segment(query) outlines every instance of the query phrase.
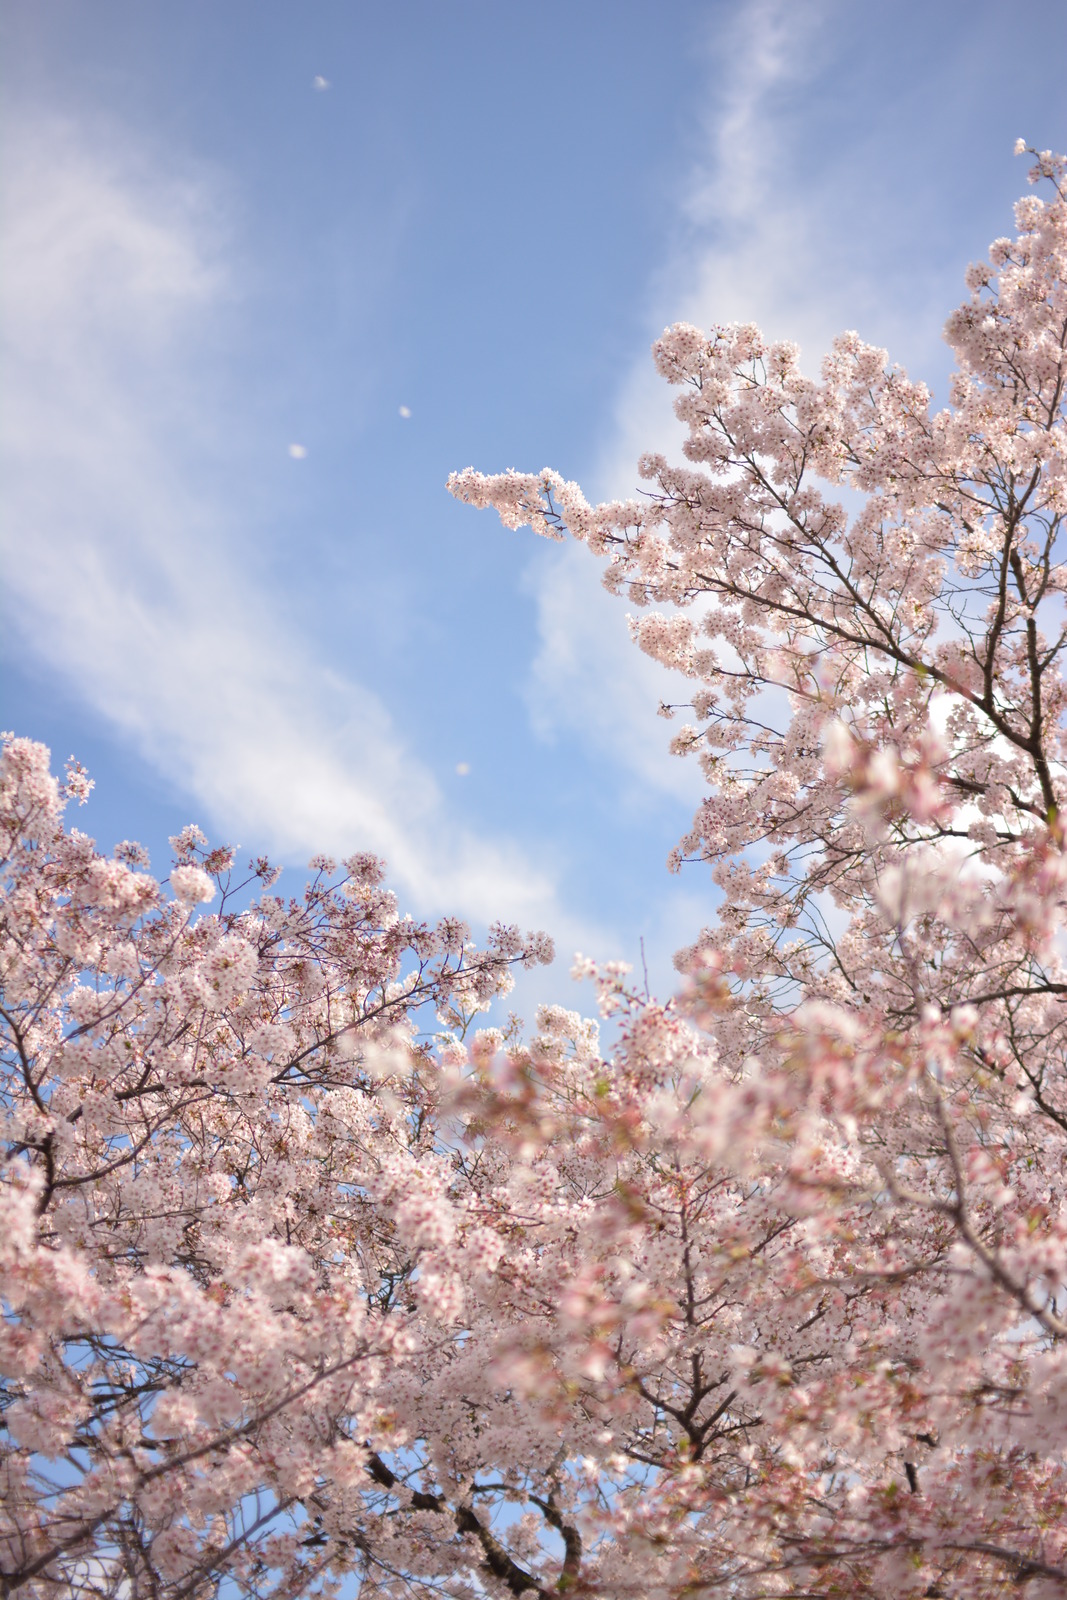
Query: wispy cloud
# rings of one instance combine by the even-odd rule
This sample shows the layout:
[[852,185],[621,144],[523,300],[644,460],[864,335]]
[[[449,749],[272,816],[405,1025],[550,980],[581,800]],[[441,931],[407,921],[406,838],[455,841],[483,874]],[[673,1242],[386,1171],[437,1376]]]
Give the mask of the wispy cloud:
[[[736,9],[731,25],[708,36],[709,89],[698,152],[678,192],[676,227],[649,290],[649,327],[656,333],[668,323],[757,322],[772,335],[800,342],[809,366],[815,366],[840,324],[833,308],[840,299],[827,282],[819,248],[841,222],[821,213],[826,173],[806,171],[802,194],[798,191],[787,155],[795,130],[791,96],[815,76],[823,62],[828,7],[819,0],[752,0]],[[671,409],[671,395],[643,351],[623,380],[614,411],[614,426],[596,470],[601,493],[615,495],[633,492],[636,459],[643,451],[675,447],[682,435]]]
[[544,553],[526,572],[526,587],[536,601],[538,646],[528,674],[525,697],[534,733],[549,742],[565,729],[610,758],[634,781],[633,793],[619,797],[640,805],[642,796],[667,795],[695,804],[701,793],[701,781],[694,765],[671,759],[667,751],[671,730],[656,713],[660,702],[686,702],[691,688],[686,679],[638,653],[629,633],[622,604],[602,589],[598,569],[584,549],[571,543]]
[[[679,187],[676,227],[649,290],[649,336],[671,321],[751,320],[823,349],[834,331],[824,298],[804,271],[804,254],[812,223],[789,193],[778,159],[788,132],[782,92],[812,72],[822,7],[790,0],[757,0],[739,8],[732,26],[719,32],[709,56],[710,106],[701,130],[700,155]],[[529,675],[528,702],[534,727],[545,738],[564,730],[579,733],[638,787],[695,800],[702,784],[694,765],[668,757],[669,730],[655,714],[658,702],[687,699],[686,683],[639,654],[628,637],[619,601],[600,588],[598,565],[574,547],[538,559],[527,579],[536,600],[540,643]],[[586,492],[626,498],[637,489],[636,460],[647,449],[676,450],[682,432],[672,414],[670,393],[655,372],[646,347],[623,378],[600,459],[592,463]]]
[[9,268],[3,286],[8,401],[3,422],[6,598],[10,626],[138,751],[204,808],[209,823],[284,859],[369,847],[387,855],[393,880],[423,913],[451,909],[482,921],[500,916],[552,927],[570,949],[597,936],[567,916],[550,872],[509,839],[478,836],[451,812],[433,774],[408,748],[382,698],[361,683],[343,680],[242,565],[242,514],[232,490],[210,493],[186,467],[224,425],[225,395],[216,398],[196,363],[223,333],[236,292],[217,182],[206,176],[172,178],[159,164],[122,155],[113,138],[89,139],[57,124],[36,124],[8,143],[4,200]]

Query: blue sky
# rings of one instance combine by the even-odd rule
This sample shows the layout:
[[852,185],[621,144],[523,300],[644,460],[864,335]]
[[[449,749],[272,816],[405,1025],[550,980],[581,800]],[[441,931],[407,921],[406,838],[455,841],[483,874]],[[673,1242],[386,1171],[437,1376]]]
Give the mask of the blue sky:
[[[2,503],[4,554],[1,724],[78,755],[98,782],[81,822],[104,846],[140,837],[164,872],[167,836],[187,821],[296,868],[315,850],[383,852],[405,909],[542,925],[557,935],[564,971],[573,952],[634,959],[644,938],[654,985],[669,987],[671,951],[694,937],[715,903],[705,870],[668,877],[664,863],[700,795],[697,772],[670,756],[656,702],[682,691],[637,653],[587,551],[509,533],[445,495],[450,469],[553,466],[595,495],[630,492],[638,453],[674,439],[669,394],[653,375],[647,347],[667,322],[751,320],[800,342],[812,371],[835,331],[853,326],[943,393],[949,364],[939,336],[968,262],[1011,227],[1010,205],[1025,183],[1013,140],[1067,144],[1067,7],[951,1],[870,5],[833,0],[573,0],[563,3],[216,0],[7,0],[0,11],[4,61]],[[569,997],[558,973],[540,979],[536,991]]]

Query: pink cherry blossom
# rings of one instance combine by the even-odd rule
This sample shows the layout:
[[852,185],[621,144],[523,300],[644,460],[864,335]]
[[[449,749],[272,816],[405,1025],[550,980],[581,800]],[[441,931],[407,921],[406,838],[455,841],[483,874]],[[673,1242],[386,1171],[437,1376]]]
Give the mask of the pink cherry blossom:
[[480,950],[459,918],[430,926],[400,914],[375,857],[315,858],[303,897],[283,900],[265,857],[235,886],[235,855],[190,826],[175,836],[169,894],[129,840],[108,861],[62,814],[89,786],[77,767],[61,788],[40,745],[6,737],[0,762],[0,1135],[0,1565],[7,1594],[196,1597],[579,1595],[605,1600],[791,1596],[1050,1600],[1067,1594],[1067,1109],[1064,590],[1067,208],[1061,159],[1031,150],[1034,186],[947,325],[957,367],[946,409],[855,333],[837,339],[817,383],[755,327],[670,328],[653,352],[687,430],[681,462],[642,457],[645,498],[596,506],[557,473],[455,476],[454,493],[555,539],[571,533],[607,562],[605,581],[639,609],[635,641],[684,677],[692,700],[672,748],[699,761],[708,791],[674,859],[707,861],[722,892],[717,918],[679,958],[680,992],[661,1002],[634,985],[624,965],[577,958],[605,1027],[564,1004],[542,1006],[533,1028],[476,1023],[509,990],[513,965],[552,959],[549,939],[497,923]]

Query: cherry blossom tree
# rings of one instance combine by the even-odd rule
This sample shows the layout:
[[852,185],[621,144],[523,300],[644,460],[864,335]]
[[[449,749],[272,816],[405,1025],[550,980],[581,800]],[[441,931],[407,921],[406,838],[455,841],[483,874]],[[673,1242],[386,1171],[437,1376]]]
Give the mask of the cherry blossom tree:
[[283,902],[265,860],[237,885],[233,855],[185,829],[165,886],[132,844],[105,860],[61,815],[87,788],[77,767],[60,789],[39,746],[7,739],[0,767],[4,1096],[0,1247],[0,1569],[6,1592],[38,1596],[379,1596],[830,1596],[1067,1596],[1067,1113],[1063,701],[1067,210],[1064,162],[1033,152],[1035,184],[946,329],[958,363],[947,410],[853,334],[838,339],[817,383],[753,328],[670,329],[654,351],[687,429],[682,466],[646,456],[641,500],[595,506],[555,473],[455,476],[454,493],[557,538],[568,531],[608,561],[606,581],[640,608],[637,643],[691,681],[689,716],[673,746],[701,761],[709,792],[675,858],[708,860],[722,891],[718,918],[679,959],[680,993],[662,1004],[630,986],[626,969],[579,961],[617,1042],[605,1052],[595,1022],[545,1006],[533,1035],[474,1023],[522,963],[549,957],[546,938],[498,926],[480,951],[461,924],[400,918],[374,858],[316,862],[303,900]]
[[[1017,237],[996,240],[945,331],[957,361],[948,408],[933,413],[928,392],[852,333],[838,338],[816,382],[804,376],[795,346],[767,343],[755,327],[670,328],[653,350],[686,431],[682,463],[644,456],[642,499],[594,506],[556,473],[454,476],[453,494],[555,538],[568,532],[607,560],[605,583],[647,611],[631,623],[638,645],[691,681],[691,707],[673,748],[698,758],[710,790],[673,860],[708,860],[723,894],[718,920],[678,962],[689,977],[687,1007],[712,1056],[711,1085],[689,1066],[664,1083],[666,1017],[619,989],[640,1061],[626,1131],[675,1183],[673,1204],[635,1183],[635,1206],[672,1220],[683,1281],[638,1268],[675,1306],[673,1361],[633,1378],[663,1443],[642,1447],[656,1478],[640,1502],[674,1561],[672,1583],[739,1593],[987,1594],[1028,1582],[1034,1592],[1067,1592],[1067,1497],[1060,1416],[1067,1400],[1065,1156],[1064,798],[1067,229],[1063,160],[1035,151],[1030,181],[1047,185],[1016,207]],[[708,1234],[690,1243],[695,1193]],[[676,1060],[706,1060],[687,1040]]]
[[[425,1009],[456,1033],[510,984],[511,965],[551,959],[548,940],[498,925],[480,952],[455,918],[431,927],[400,917],[374,857],[318,861],[302,900],[287,903],[269,892],[277,876],[265,860],[253,863],[254,905],[233,911],[233,852],[211,849],[192,826],[172,841],[177,857],[165,895],[136,844],[105,860],[83,834],[62,828],[63,801],[87,793],[85,774],[73,768],[61,794],[42,747],[8,737],[0,766],[4,1066],[0,1361],[3,1378],[0,1562],[6,1592],[209,1593],[224,1575],[244,1592],[298,1593],[370,1556],[364,1525],[375,1520],[374,1573],[396,1571],[407,1545],[362,1495],[368,1485],[385,1501],[395,1483],[383,1456],[409,1425],[405,1402],[456,1344],[465,1277],[493,1265],[496,1237],[449,1201],[452,1165],[433,1124],[437,1066],[418,1022]],[[218,896],[215,915],[195,912]]]

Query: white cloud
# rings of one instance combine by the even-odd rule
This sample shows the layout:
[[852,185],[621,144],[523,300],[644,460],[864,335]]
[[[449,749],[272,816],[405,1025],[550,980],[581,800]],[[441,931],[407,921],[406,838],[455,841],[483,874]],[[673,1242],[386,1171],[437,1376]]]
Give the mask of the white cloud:
[[485,839],[450,814],[432,773],[407,748],[382,700],[364,685],[339,678],[241,567],[241,507],[195,490],[178,458],[225,426],[225,407],[185,359],[188,352],[209,348],[223,324],[232,283],[212,182],[204,179],[171,182],[143,158],[135,163],[58,125],[37,126],[8,141],[5,202],[8,269],[3,287],[8,401],[4,418],[6,597],[11,626],[147,759],[206,808],[207,820],[250,848],[265,848],[283,860],[368,847],[383,853],[406,900],[428,914],[448,908],[482,922],[499,916],[552,929],[566,948],[595,939],[597,930],[574,925],[560,906],[551,874],[507,838]]
[[[825,6],[793,0],[752,0],[738,9],[728,30],[716,29],[709,102],[702,134],[703,153],[679,188],[677,232],[651,286],[649,325],[655,335],[670,322],[687,321],[706,327],[716,323],[756,321],[772,336],[800,343],[807,368],[814,370],[840,326],[841,282],[827,276],[828,242],[849,225],[840,215],[840,198],[824,172],[806,172],[802,196],[795,187],[786,155],[794,130],[788,107],[788,92],[815,76],[820,65]],[[615,496],[634,492],[636,459],[644,450],[676,448],[683,434],[671,411],[672,395],[643,350],[620,386],[612,433],[596,472],[601,493]],[[829,199],[836,215],[824,214]]]
[[646,791],[677,796],[695,805],[703,791],[696,765],[669,756],[670,726],[656,713],[660,702],[685,703],[692,687],[681,674],[672,673],[639,652],[630,637],[624,604],[601,588],[599,567],[585,549],[573,543],[538,551],[539,561],[526,569],[526,586],[537,607],[538,649],[530,669],[525,694],[533,730],[550,742],[563,727],[606,752]]
[[[784,84],[803,78],[821,11],[789,0],[756,0],[740,9],[731,30],[719,31],[711,75],[729,87],[715,98],[703,135],[705,155],[680,187],[677,236],[650,289],[649,330],[656,335],[667,322],[763,319],[804,333],[822,348],[831,335],[817,285],[802,291],[805,224],[797,203],[781,192],[775,158],[782,131],[778,105]],[[531,668],[527,696],[533,725],[543,738],[564,730],[581,733],[638,785],[697,801],[703,786],[695,764],[668,756],[670,729],[655,715],[659,700],[685,702],[688,684],[640,654],[629,638],[620,601],[599,587],[600,565],[572,546],[540,557],[527,576],[538,611],[539,649]],[[622,380],[609,435],[586,492],[625,499],[636,492],[638,455],[652,448],[676,452],[682,434],[671,410],[671,393],[654,370],[646,346]]]

